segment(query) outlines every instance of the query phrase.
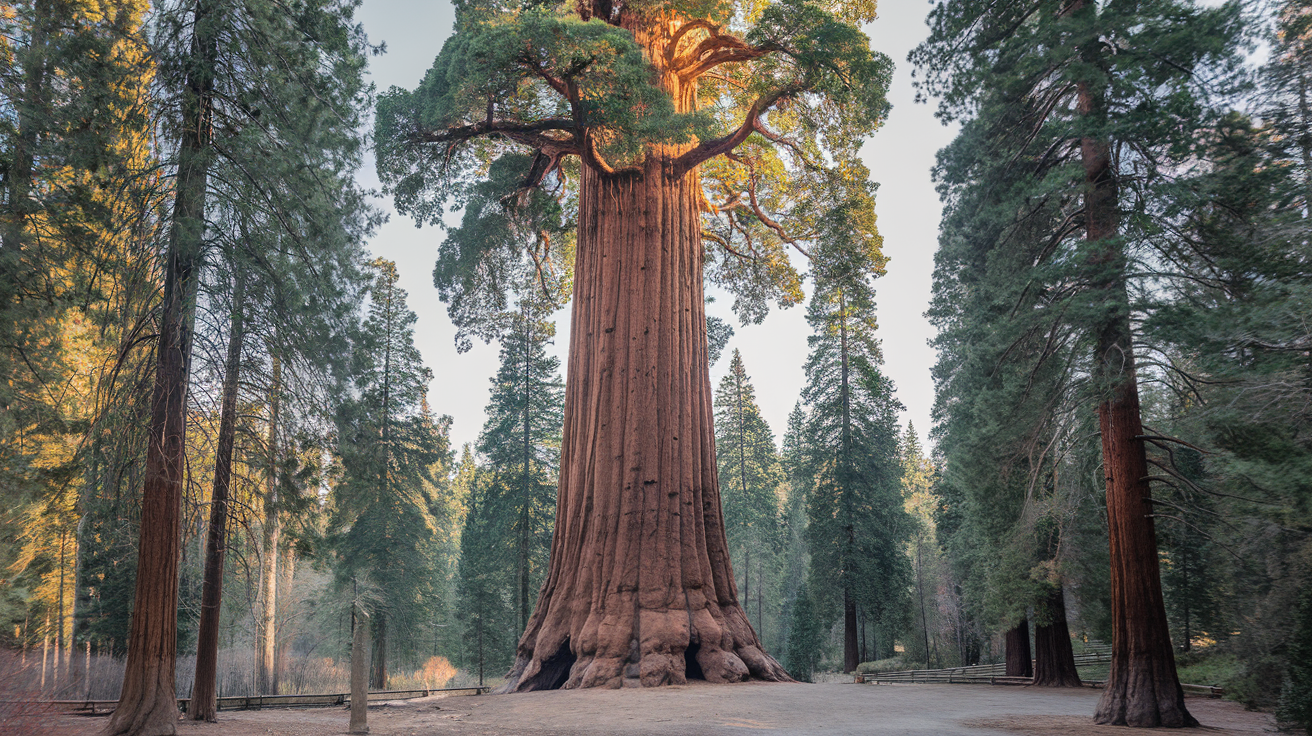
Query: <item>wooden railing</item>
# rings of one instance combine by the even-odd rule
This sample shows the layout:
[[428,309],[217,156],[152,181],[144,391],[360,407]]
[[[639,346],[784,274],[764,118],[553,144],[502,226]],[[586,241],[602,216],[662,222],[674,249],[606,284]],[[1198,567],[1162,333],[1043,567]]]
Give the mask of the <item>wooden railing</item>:
[[[265,707],[276,708],[325,707],[350,705],[350,693],[323,694],[227,696],[217,698],[217,710],[258,710]],[[463,693],[474,695],[487,693],[488,687],[468,687],[391,691],[372,691],[368,693],[368,701],[375,702],[411,699],[425,697],[438,693]],[[112,712],[118,704],[117,700],[69,700],[63,701],[42,701],[53,712],[67,712],[96,714]],[[179,708],[185,711],[189,702],[188,698],[179,698],[178,702]]]
[[[1006,663],[989,664],[929,670],[911,670],[870,673],[857,673],[856,678],[857,683],[884,684],[912,683],[917,684],[979,684],[1002,685],[1032,685],[1032,678],[1005,675]],[[1074,656],[1076,667],[1087,667],[1110,663],[1110,647],[1098,646]],[[1220,687],[1182,683],[1181,687],[1187,694],[1204,695],[1210,697],[1222,697],[1225,691]],[[1092,687],[1103,687],[1104,680],[1082,680],[1084,685]]]

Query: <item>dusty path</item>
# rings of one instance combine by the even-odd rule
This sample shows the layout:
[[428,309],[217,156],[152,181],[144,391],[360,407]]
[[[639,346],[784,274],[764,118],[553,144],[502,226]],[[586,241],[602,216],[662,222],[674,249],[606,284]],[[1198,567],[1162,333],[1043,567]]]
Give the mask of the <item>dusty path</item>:
[[[658,736],[716,736],[770,731],[782,734],[837,736],[843,734],[902,734],[920,736],[1056,735],[1127,736],[1157,731],[1092,726],[1090,718],[1100,691],[959,685],[746,684],[714,686],[701,684],[645,690],[556,691],[497,696],[429,698],[369,709],[371,732],[374,736],[469,736],[635,734]],[[344,733],[348,719],[345,710],[329,709],[222,712],[217,725],[180,724],[179,733],[188,736],[303,736]],[[1247,712],[1233,702],[1190,698],[1189,708],[1209,729],[1166,730],[1162,733],[1254,734],[1275,729],[1268,715]],[[103,719],[65,717],[58,732],[90,736],[105,723]]]

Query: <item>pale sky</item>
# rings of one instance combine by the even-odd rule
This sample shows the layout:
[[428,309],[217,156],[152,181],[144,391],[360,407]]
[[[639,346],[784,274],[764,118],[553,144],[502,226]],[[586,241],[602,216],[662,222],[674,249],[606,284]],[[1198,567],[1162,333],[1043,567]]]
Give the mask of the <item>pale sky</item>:
[[[898,397],[906,407],[901,422],[912,421],[923,441],[931,427],[933,350],[926,344],[934,332],[923,315],[928,306],[940,208],[929,174],[937,150],[947,144],[954,133],[932,117],[933,106],[915,104],[906,54],[928,34],[924,19],[931,6],[922,0],[883,0],[877,20],[865,28],[874,48],[890,56],[897,66],[890,97],[893,107],[888,123],[865,144],[861,153],[880,187],[875,204],[886,255],[890,257],[886,276],[878,281],[878,315],[887,375],[896,383]],[[452,438],[454,448],[476,440],[485,419],[491,377],[497,369],[498,345],[476,342],[473,350],[459,355],[454,348],[454,329],[432,283],[432,272],[443,233],[435,227],[415,228],[413,221],[392,211],[389,200],[381,203],[392,219],[369,242],[373,253],[397,262],[402,287],[409,291],[409,306],[417,313],[416,342],[434,376],[428,397],[434,412],[453,415]],[[758,402],[778,441],[804,383],[803,366],[807,353],[804,304],[788,310],[773,310],[761,325],[740,326],[730,311],[731,298],[721,296],[709,310],[734,324],[736,332],[725,353],[739,348],[757,391]],[[371,59],[371,74],[380,92],[394,85],[412,90],[427,72],[452,27],[453,9],[447,0],[365,0],[357,15],[373,43],[386,42],[387,54]],[[564,361],[569,329],[567,308],[559,314],[555,352]],[[371,159],[359,176],[365,186],[378,187]],[[717,385],[729,362],[726,356],[711,368],[712,385]]]

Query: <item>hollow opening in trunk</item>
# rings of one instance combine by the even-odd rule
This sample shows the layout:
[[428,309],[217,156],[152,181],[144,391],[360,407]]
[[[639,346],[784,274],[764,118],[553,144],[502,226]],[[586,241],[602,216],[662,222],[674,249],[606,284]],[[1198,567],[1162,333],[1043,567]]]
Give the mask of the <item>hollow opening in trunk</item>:
[[549,658],[543,661],[537,680],[543,684],[542,689],[560,689],[568,681],[571,669],[577,658],[571,650],[568,639],[559,650]]
[[705,675],[696,657],[700,647],[699,643],[692,642],[688,645],[684,652],[685,664],[685,678],[688,680],[705,680]]

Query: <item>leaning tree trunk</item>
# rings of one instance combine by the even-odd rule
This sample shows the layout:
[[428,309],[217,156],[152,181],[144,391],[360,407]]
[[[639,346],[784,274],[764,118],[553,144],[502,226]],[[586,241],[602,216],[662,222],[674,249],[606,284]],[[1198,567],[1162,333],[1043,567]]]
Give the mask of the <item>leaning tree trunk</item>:
[[[1094,244],[1089,262],[1090,280],[1102,300],[1101,323],[1096,325],[1094,377],[1103,397],[1098,407],[1106,488],[1110,557],[1111,609],[1113,628],[1112,664],[1095,716],[1096,723],[1145,727],[1184,727],[1198,724],[1186,708],[1177,675],[1163,598],[1133,349],[1126,278],[1127,262],[1119,237],[1118,187],[1109,143],[1089,136],[1081,141],[1082,161],[1085,171],[1085,214],[1087,242]],[[1100,95],[1092,85],[1079,83],[1078,110],[1083,117],[1099,120],[1105,115]]]
[[1035,648],[1034,685],[1057,687],[1082,687],[1082,681],[1076,668],[1066,616],[1063,588],[1059,584],[1050,594],[1045,605],[1046,623],[1035,623]]
[[228,350],[224,377],[220,419],[206,549],[194,682],[186,714],[192,720],[216,721],[217,705],[217,657],[223,576],[226,551],[226,532],[239,381],[240,363],[243,337],[244,283],[239,274],[235,283]]
[[1015,626],[1007,631],[1005,635],[1005,675],[1013,677],[1032,677],[1034,674],[1030,642],[1029,627],[1027,618],[1022,618]]
[[[738,600],[725,533],[716,471],[703,290],[699,172],[676,174],[671,160],[689,147],[654,146],[636,173],[608,174],[584,164],[579,185],[579,217],[572,320],[557,516],[548,572],[502,692],[563,687],[634,687],[684,683],[690,677],[716,682],[789,679],[781,666],[765,653]],[[621,15],[621,22],[659,65],[671,26]],[[667,72],[661,78],[679,110],[693,110],[696,87]]]
[[213,99],[214,22],[208,0],[197,3],[183,108],[183,124],[163,296],[159,319],[157,358],[141,510],[137,573],[127,655],[119,703],[103,733],[142,736],[175,733],[178,714],[175,686],[178,578],[188,370],[192,345],[196,288],[201,267]]

